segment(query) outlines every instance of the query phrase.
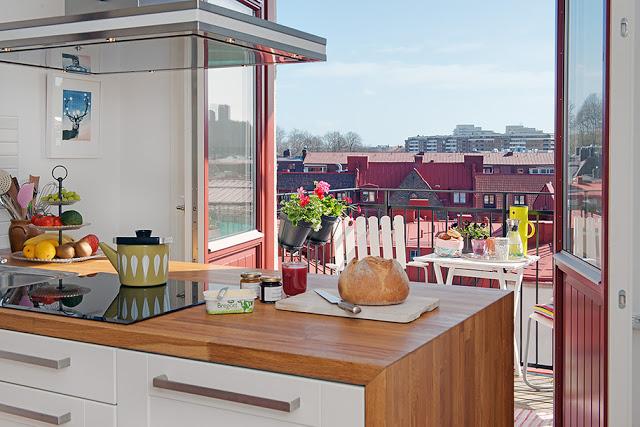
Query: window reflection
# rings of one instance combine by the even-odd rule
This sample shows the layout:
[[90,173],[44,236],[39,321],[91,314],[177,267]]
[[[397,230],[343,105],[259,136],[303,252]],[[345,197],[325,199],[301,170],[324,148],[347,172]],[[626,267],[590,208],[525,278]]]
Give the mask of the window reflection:
[[255,229],[255,105],[255,79],[253,67],[208,70],[209,101],[208,152],[209,166],[208,178],[209,186],[209,241],[214,240]]
[[604,70],[604,2],[600,0],[574,0],[568,2],[569,16],[567,34],[567,125],[565,143],[565,191],[564,195],[567,214],[565,220],[565,250],[593,265],[600,267],[602,248],[602,156],[604,111],[603,106]]

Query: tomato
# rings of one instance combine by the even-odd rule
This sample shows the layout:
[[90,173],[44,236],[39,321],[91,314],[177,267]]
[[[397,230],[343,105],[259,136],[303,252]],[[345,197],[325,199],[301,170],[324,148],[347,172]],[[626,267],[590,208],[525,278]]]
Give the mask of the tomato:
[[31,220],[31,223],[37,226],[48,227],[57,226],[61,226],[62,224],[60,217],[51,215],[34,215]]

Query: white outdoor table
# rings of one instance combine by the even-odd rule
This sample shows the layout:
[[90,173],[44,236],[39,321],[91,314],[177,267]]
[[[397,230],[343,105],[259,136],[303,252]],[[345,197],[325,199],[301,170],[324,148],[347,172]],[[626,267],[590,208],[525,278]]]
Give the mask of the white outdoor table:
[[[537,256],[529,255],[518,261],[494,261],[486,259],[477,259],[465,257],[451,258],[453,257],[440,257],[433,253],[428,255],[413,258],[415,261],[432,263],[434,268],[437,283],[441,285],[452,285],[454,276],[458,276],[498,280],[501,289],[507,289],[507,281],[514,282],[514,323],[520,297],[524,271],[528,266],[538,261],[541,257]],[[516,371],[517,376],[521,376],[521,371],[518,348],[514,329],[514,351]],[[448,272],[446,282],[443,280],[442,269],[444,267],[448,268]]]

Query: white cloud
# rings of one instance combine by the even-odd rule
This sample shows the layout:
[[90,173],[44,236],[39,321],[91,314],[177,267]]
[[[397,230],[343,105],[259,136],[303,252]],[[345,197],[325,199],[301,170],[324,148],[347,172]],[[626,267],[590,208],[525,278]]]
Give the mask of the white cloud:
[[301,76],[312,78],[339,79],[356,79],[370,87],[406,87],[434,89],[481,90],[547,90],[553,88],[554,80],[554,71],[508,70],[492,64],[454,64],[444,65],[422,64],[417,65],[398,62],[375,63],[371,62],[333,62],[318,65],[312,68],[300,69]]
[[479,42],[464,42],[462,43],[457,43],[445,44],[435,47],[434,50],[435,53],[449,54],[456,53],[461,53],[477,51],[485,48],[484,44]]

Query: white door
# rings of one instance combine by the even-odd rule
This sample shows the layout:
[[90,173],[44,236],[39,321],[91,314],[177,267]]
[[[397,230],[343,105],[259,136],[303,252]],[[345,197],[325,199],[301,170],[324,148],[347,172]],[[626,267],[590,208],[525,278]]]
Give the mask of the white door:
[[[608,327],[609,346],[608,359],[608,424],[612,426],[623,426],[640,425],[640,373],[640,354],[635,354],[636,364],[632,367],[632,310],[640,311],[640,282],[636,279],[640,273],[637,244],[640,240],[640,231],[634,213],[639,212],[640,202],[637,191],[640,180],[640,170],[637,166],[640,156],[635,139],[640,135],[640,123],[634,111],[640,111],[640,92],[634,83],[640,76],[640,69],[634,63],[634,56],[639,59],[640,49],[634,24],[640,16],[633,17],[636,0],[611,0],[610,24],[611,28],[610,52],[609,177],[609,215],[608,246],[609,250],[608,287],[609,304]],[[628,381],[633,367],[639,380]],[[636,287],[636,303],[634,308],[632,293],[634,282]],[[633,421],[631,411],[635,411]],[[635,339],[640,340],[640,335]]]

